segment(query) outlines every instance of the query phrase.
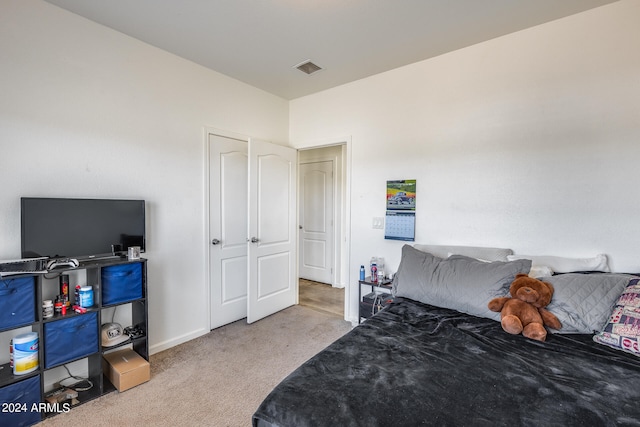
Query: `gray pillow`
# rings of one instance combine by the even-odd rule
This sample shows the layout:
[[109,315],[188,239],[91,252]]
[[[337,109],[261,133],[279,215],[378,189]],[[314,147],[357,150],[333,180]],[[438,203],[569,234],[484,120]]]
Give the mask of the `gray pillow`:
[[423,252],[426,252],[441,258],[447,258],[451,254],[461,255],[482,260],[491,261],[508,261],[507,257],[513,254],[512,249],[485,247],[462,246],[442,245],[433,245],[415,244],[413,247]]
[[531,260],[521,260],[509,262],[486,262],[460,255],[453,255],[446,260],[418,250],[406,244],[402,249],[401,261],[397,272],[394,277],[392,291],[395,296],[408,298],[425,303],[495,320],[500,320],[500,314],[489,310],[487,304],[493,298],[508,295],[510,285],[518,273],[528,273],[531,267]]
[[567,273],[541,279],[554,285],[554,295],[547,309],[558,317],[563,326],[558,333],[581,333],[588,334],[600,331],[607,323],[617,300],[631,278],[636,277],[626,274],[604,273],[591,274]]

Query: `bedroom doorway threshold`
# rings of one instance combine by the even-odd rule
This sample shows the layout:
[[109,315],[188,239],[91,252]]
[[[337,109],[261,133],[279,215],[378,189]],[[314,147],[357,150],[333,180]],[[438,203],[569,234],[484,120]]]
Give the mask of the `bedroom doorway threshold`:
[[311,309],[342,318],[344,318],[344,295],[345,289],[332,287],[330,284],[322,283],[300,278],[299,281],[299,305],[307,307]]

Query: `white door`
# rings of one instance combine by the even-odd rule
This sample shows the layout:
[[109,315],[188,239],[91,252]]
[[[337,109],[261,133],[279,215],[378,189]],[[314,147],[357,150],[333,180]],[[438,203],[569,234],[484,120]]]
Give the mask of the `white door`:
[[211,314],[210,327],[213,329],[246,317],[247,313],[247,225],[248,221],[247,208],[248,171],[247,142],[209,134],[210,194],[209,223],[210,261]]
[[249,139],[249,193],[248,294],[247,322],[251,323],[297,303],[296,246],[297,241],[296,218],[296,173],[297,153],[294,149],[257,140]]
[[333,238],[333,162],[329,161],[306,163],[300,165],[300,185],[299,189],[300,199],[300,238],[299,277],[319,282],[333,284],[333,251],[334,247]]

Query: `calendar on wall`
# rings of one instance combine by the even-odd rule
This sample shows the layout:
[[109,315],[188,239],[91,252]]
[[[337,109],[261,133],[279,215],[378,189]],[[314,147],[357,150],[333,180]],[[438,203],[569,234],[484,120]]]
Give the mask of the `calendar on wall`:
[[409,241],[415,241],[415,212],[387,211],[385,221],[385,239]]
[[411,241],[415,241],[415,219],[416,197],[416,180],[395,180],[393,181],[387,181],[386,196],[385,239]]

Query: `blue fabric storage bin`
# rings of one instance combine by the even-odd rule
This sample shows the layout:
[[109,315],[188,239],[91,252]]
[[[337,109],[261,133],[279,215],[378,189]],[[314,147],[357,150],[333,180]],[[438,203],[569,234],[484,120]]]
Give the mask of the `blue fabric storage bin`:
[[101,274],[102,304],[105,305],[121,303],[142,298],[142,263],[132,263],[126,264],[103,267]]
[[90,312],[82,315],[71,317],[67,319],[44,323],[44,349],[45,369],[73,360],[87,356],[98,351],[98,329],[97,312]]
[[35,311],[35,278],[31,276],[32,277],[8,278],[0,281],[0,329],[5,329],[28,324],[35,322],[36,318]]
[[0,425],[5,426],[15,426],[17,427],[30,426],[41,421],[41,416],[39,411],[32,411],[33,405],[40,402],[40,375],[0,388],[0,402],[4,405],[8,405],[5,410],[0,412]]

